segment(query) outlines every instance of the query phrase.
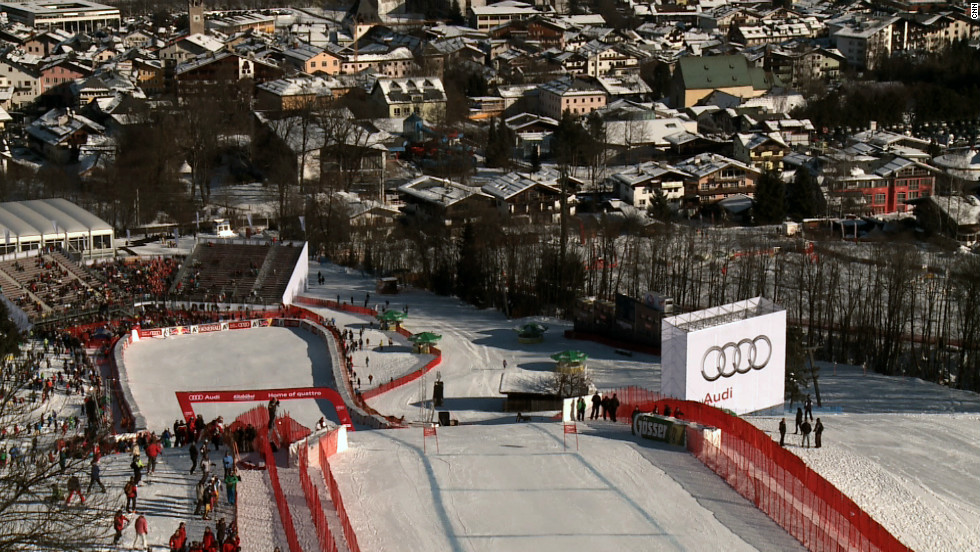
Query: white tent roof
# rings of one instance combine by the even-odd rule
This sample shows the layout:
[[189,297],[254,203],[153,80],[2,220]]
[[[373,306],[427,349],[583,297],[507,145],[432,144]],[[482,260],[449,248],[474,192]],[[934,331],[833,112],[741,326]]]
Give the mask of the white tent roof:
[[[0,203],[0,229],[8,230],[11,238],[27,239],[66,233],[104,233],[113,231],[112,226],[95,215],[67,200],[60,198]],[[54,230],[57,223],[57,232]]]

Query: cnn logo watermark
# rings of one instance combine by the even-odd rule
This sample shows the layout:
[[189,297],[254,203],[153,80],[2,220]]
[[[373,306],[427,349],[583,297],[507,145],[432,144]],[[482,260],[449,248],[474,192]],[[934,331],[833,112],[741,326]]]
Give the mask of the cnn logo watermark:
[[970,15],[971,19],[976,20],[980,19],[980,3],[970,3]]

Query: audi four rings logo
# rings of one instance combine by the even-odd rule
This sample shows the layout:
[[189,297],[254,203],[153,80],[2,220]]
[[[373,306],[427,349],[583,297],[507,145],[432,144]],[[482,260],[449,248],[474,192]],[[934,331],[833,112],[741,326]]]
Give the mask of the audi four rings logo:
[[710,382],[715,381],[722,377],[728,378],[733,376],[737,373],[745,374],[754,369],[759,371],[767,365],[772,355],[772,344],[768,336],[760,335],[753,339],[743,339],[737,342],[728,342],[723,345],[710,347],[703,355],[701,372],[705,380]]

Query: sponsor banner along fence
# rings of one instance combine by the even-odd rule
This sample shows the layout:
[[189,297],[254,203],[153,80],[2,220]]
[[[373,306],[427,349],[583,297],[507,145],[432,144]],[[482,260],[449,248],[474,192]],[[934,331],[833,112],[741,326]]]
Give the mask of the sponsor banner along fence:
[[632,387],[608,391],[603,395],[616,393],[621,403],[619,420],[630,423],[632,411],[650,412],[655,408],[661,413],[667,405],[674,414],[680,410],[682,419],[721,429],[720,445],[711,442],[703,433],[689,427],[687,433],[687,448],[703,463],[724,479],[740,494],[754,504],[810,550],[820,552],[836,552],[842,550],[869,552],[902,551],[910,550],[837,488],[805,464],[798,456],[783,448],[767,434],[747,421],[705,404],[664,397],[653,391]]
[[[271,399],[286,400],[311,399],[328,400],[334,405],[339,422],[351,428],[352,424],[347,408],[338,392],[334,389],[322,387],[224,391],[196,391],[176,392],[175,394],[185,419],[194,417],[193,403],[221,403],[267,401]],[[265,420],[261,424],[268,424],[268,415],[266,411]]]

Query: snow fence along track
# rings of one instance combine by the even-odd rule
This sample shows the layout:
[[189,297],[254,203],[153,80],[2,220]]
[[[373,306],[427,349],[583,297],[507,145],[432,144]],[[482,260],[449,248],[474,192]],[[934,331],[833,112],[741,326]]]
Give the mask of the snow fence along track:
[[285,535],[276,505],[274,496],[267,470],[244,470],[239,472],[243,480],[238,484],[239,516],[239,526],[243,552],[271,552],[277,545],[282,550],[288,550]]

